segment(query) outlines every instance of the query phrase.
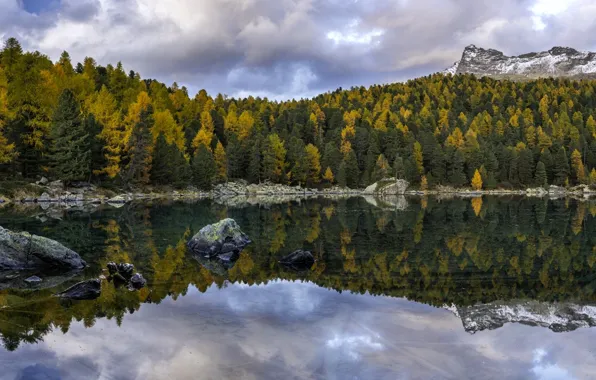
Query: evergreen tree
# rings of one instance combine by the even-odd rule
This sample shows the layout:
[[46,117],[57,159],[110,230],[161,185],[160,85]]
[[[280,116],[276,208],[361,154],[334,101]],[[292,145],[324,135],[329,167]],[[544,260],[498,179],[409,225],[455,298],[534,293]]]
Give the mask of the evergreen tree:
[[127,163],[124,171],[122,175],[122,179],[125,186],[129,187],[133,185],[146,185],[150,181],[150,176],[152,153],[152,138],[150,130],[153,121],[152,119],[153,109],[150,104],[147,108],[143,108],[140,113],[138,122],[133,127],[127,146],[127,154],[126,152]]
[[350,151],[347,155],[344,161],[345,163],[345,168],[346,182],[348,187],[353,188],[357,188],[360,182],[360,171],[357,160],[356,155],[354,151]]
[[74,95],[70,90],[64,90],[61,95],[52,119],[51,138],[52,142],[49,155],[51,166],[51,172],[54,178],[63,180],[67,183],[74,181],[87,180],[91,173],[91,155],[88,136],[85,130],[85,125],[82,119],[79,104]]
[[217,174],[215,161],[211,150],[203,144],[200,144],[197,149],[192,161],[192,166],[193,182],[200,190],[211,190],[212,186]]
[[546,169],[544,163],[541,161],[539,161],[536,167],[535,176],[535,184],[540,187],[546,188],[547,186],[547,178]]
[[568,179],[570,169],[568,159],[565,148],[561,147],[556,154],[553,160],[553,177],[554,184],[560,186],[564,186]]
[[249,150],[248,174],[248,178],[249,182],[254,183],[259,183],[261,180],[261,173],[262,169],[261,166],[262,158],[261,153],[263,145],[262,139],[259,134],[254,140]]
[[383,154],[380,154],[377,159],[374,167],[372,173],[370,181],[374,183],[382,179],[389,177],[392,172],[392,168],[390,166],[388,161]]
[[456,150],[453,154],[450,161],[450,165],[448,167],[448,180],[450,184],[456,187],[460,187],[464,185],[467,181],[466,177],[464,173],[464,157],[460,152]]
[[342,187],[347,187],[347,166],[345,161],[342,161],[339,166],[337,177],[336,179],[339,186]]
[[394,163],[393,167],[393,171],[397,179],[404,179],[405,177],[405,172],[404,161],[402,157],[401,156],[397,156]]
[[533,158],[532,152],[528,149],[522,149],[519,154],[517,165],[519,182],[523,185],[531,185],[534,179],[533,172],[534,167]]

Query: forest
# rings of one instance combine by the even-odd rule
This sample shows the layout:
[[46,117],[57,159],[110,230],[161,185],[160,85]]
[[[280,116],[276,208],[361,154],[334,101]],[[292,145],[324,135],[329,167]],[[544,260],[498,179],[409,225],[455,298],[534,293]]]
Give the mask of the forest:
[[257,97],[234,99],[221,94],[211,97],[204,89],[191,98],[186,88],[174,83],[170,86],[151,79],[142,79],[139,73],[131,70],[127,73],[122,64],[101,66],[90,56],[75,65],[66,51],[55,64],[41,52],[25,52],[15,38],[9,38],[0,53],[0,179],[32,181],[43,176],[66,183],[85,182],[120,188],[142,188],[148,186],[196,187],[209,190],[214,184],[236,179],[318,187],[336,185],[360,188],[386,177],[404,178],[421,190],[441,185],[481,189],[534,187],[551,185],[570,186],[596,183],[596,81],[545,78],[518,82],[463,75],[436,74],[400,83],[335,90],[310,99],[275,101]]

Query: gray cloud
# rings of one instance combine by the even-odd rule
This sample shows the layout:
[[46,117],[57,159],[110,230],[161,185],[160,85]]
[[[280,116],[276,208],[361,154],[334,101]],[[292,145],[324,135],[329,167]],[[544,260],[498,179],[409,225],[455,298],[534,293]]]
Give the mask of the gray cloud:
[[486,0],[238,0],[175,0],[164,2],[145,0],[63,0],[56,11],[36,15],[26,12],[16,0],[0,0],[0,36],[16,35],[26,47],[43,51],[55,59],[64,48],[77,60],[89,55],[104,64],[122,61],[127,69],[139,70],[143,76],[186,85],[192,92],[204,87],[209,91],[240,95],[252,93],[280,98],[307,96],[340,87],[397,81],[442,70],[459,58],[463,47],[471,43],[502,50],[509,55],[550,48],[554,45],[568,45],[580,49],[595,48],[592,36],[596,29],[593,19],[596,14],[596,4],[589,0],[505,0],[497,2]]

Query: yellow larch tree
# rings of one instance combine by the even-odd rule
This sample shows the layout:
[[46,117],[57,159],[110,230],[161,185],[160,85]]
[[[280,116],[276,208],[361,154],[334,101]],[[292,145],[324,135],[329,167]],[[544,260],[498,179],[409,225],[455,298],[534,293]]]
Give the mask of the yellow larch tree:
[[214,134],[214,124],[211,116],[209,112],[203,111],[201,114],[201,128],[196,135],[192,142],[192,148],[197,149],[201,144],[210,149]]
[[166,109],[166,110],[155,112],[153,116],[154,120],[154,124],[151,130],[154,143],[161,132],[163,134],[168,144],[174,143],[180,151],[184,152],[185,146],[185,140],[184,133],[181,126],[174,119],[170,111]]
[[255,122],[252,116],[249,111],[244,111],[238,119],[238,139],[241,141],[245,139],[249,136],[251,132]]
[[104,154],[106,161],[106,165],[102,170],[96,171],[95,175],[103,173],[112,179],[120,172],[121,168],[120,164],[121,160],[121,156],[124,145],[123,137],[124,133],[123,125],[116,101],[106,86],[102,86],[101,90],[88,100],[86,104],[87,112],[94,115],[95,119],[101,126],[101,130],[99,137],[104,143]]
[[[327,167],[323,176],[323,179],[330,184],[332,184],[334,181],[334,176],[332,171],[330,167]],[[596,171],[593,170],[593,171],[596,175]]]
[[475,190],[481,190],[482,188],[483,183],[480,172],[476,169],[473,177],[471,183],[472,188]]
[[227,162],[226,153],[224,148],[220,141],[218,141],[215,149],[214,156],[215,161],[216,165],[216,182],[226,182],[228,177],[227,174]]
[[7,97],[8,89],[6,76],[1,66],[0,69],[0,164],[9,163],[14,157],[14,144],[9,144],[7,139],[4,135],[4,128],[7,122],[10,117],[8,106],[8,101]]
[[305,152],[307,157],[308,167],[308,182],[317,184],[320,180],[320,173],[321,169],[320,160],[320,153],[317,147],[312,144],[308,144],[305,148]]
[[581,153],[576,149],[572,153],[571,157],[571,161],[572,167],[575,173],[575,177],[576,177],[578,183],[583,184],[585,183],[586,176],[585,175],[585,170],[584,165],[582,161]]

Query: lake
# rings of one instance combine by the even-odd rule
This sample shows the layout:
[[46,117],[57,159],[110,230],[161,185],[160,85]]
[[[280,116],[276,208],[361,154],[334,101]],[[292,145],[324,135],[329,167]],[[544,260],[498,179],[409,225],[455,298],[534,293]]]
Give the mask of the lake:
[[[272,204],[238,201],[225,204],[212,201],[129,204],[119,208],[106,205],[96,209],[43,209],[35,205],[6,205],[0,209],[0,225],[8,229],[27,231],[57,240],[80,253],[89,264],[83,273],[47,278],[36,288],[0,286],[0,379],[491,379],[596,379],[596,300],[596,202],[507,197],[467,199],[403,198],[389,204],[359,197],[341,200],[313,199]],[[234,263],[211,261],[190,254],[184,244],[202,227],[227,217],[234,218],[253,242]],[[83,279],[98,277],[109,261],[133,263],[148,281],[148,287],[135,292],[103,280],[101,297],[92,301],[62,301],[52,295]],[[281,267],[277,260],[296,249],[310,249],[317,261],[309,272],[297,272]]]

